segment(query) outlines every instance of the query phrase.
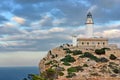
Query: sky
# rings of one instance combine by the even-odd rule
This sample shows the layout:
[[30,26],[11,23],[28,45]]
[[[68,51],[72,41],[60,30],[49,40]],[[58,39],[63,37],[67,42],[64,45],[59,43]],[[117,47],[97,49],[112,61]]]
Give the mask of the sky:
[[47,54],[47,51],[55,47],[63,44],[70,43],[72,42],[71,37],[73,35],[79,35],[80,37],[84,36],[85,32],[85,26],[86,16],[88,12],[91,12],[93,16],[94,24],[94,35],[109,38],[110,44],[114,43],[118,45],[120,48],[120,4],[120,0],[0,0],[0,67],[7,66],[38,66],[39,61]]

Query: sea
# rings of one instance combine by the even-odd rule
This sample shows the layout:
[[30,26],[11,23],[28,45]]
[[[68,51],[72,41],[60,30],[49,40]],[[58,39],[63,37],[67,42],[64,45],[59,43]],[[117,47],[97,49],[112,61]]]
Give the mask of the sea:
[[0,80],[24,80],[22,79],[27,78],[28,74],[39,74],[39,68],[37,67],[0,67]]

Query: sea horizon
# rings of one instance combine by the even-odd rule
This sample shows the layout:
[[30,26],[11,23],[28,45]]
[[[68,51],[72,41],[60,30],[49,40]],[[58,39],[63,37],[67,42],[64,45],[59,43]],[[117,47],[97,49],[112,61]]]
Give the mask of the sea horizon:
[[0,75],[0,80],[23,80],[23,79],[28,77],[28,74],[39,74],[39,68],[36,66],[24,66],[26,67],[22,66],[23,67],[19,66],[21,67],[16,66],[18,67],[13,66],[15,67],[10,66],[12,67],[5,66],[7,67],[0,67],[0,73],[1,77]]

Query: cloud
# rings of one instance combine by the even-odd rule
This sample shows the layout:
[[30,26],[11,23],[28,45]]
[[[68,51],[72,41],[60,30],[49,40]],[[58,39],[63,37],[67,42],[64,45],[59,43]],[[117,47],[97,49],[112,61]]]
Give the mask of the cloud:
[[10,27],[14,27],[15,25],[13,23],[7,22],[8,23],[4,23],[4,26]]
[[0,23],[8,21],[9,20],[4,17],[5,16],[0,15]]
[[[30,1],[26,0],[13,0],[17,3],[24,4],[31,4],[43,2],[51,2],[51,0],[28,0]],[[58,0],[52,0],[52,2],[55,1],[60,1]]]
[[66,19],[61,17],[56,18],[58,17],[54,15],[56,14],[52,14],[51,12],[48,12],[44,14],[41,14],[41,19],[39,21],[33,22],[32,21],[31,26],[35,28],[36,27],[49,27],[47,28],[59,26],[62,27],[61,24],[62,26],[65,22],[66,24]]
[[111,29],[113,30],[107,30],[103,32],[103,36],[105,37],[112,38],[120,38],[120,34],[119,36],[120,32],[120,30],[116,29]]
[[55,27],[48,30],[50,32],[62,32],[66,30],[63,28]]
[[51,14],[45,14],[47,15],[43,15],[43,16],[39,23],[41,27],[42,26],[52,26],[52,22],[53,18],[52,18]]
[[[3,43],[0,43],[1,44],[0,46],[0,50],[3,51],[22,51],[20,50],[25,51],[29,51],[27,50],[32,51],[37,51],[35,50],[39,51],[43,49],[39,49],[43,46],[41,46],[41,43],[43,44],[42,45],[46,45],[46,42],[43,43],[42,42],[43,41],[42,40],[46,41],[50,39],[53,39],[52,43],[54,40],[54,39],[59,36],[59,37],[60,38],[62,38],[59,40],[63,40],[62,36],[60,36],[59,35],[59,34],[64,32],[66,30],[65,28],[55,27],[45,30],[35,30],[37,29],[30,31],[32,32],[28,32],[23,30],[19,30],[19,33],[17,30],[13,30],[13,31],[16,31],[16,33],[14,32],[14,35],[13,32],[11,32],[13,34],[11,35],[5,35],[4,29],[8,27],[4,27],[3,30],[4,34],[2,38],[0,38],[0,41]],[[13,28],[11,26],[10,28],[9,30],[12,31],[11,29]],[[43,47],[45,51],[45,49],[47,47]],[[9,33],[7,30],[6,34]]]
[[[4,3],[2,0],[2,7],[6,7],[5,11],[1,9],[1,13],[3,14],[4,13],[9,12],[13,15],[12,16],[8,14],[1,17],[9,19],[6,22],[5,19],[1,25],[0,29],[0,37],[1,43],[0,50],[5,51],[22,51],[20,50],[27,51],[33,51],[48,50],[55,46],[59,44],[66,43],[70,43],[71,41],[71,35],[76,34],[74,35],[84,36],[85,28],[84,24],[86,19],[86,12],[90,10],[93,14],[94,21],[96,26],[95,27],[95,33],[101,36],[114,35],[112,36],[114,37],[110,36],[112,40],[112,38],[114,38],[119,39],[119,36],[113,36],[117,35],[116,31],[113,30],[120,30],[119,27],[120,26],[119,21],[120,17],[119,16],[120,11],[119,10],[118,11],[119,7],[117,0],[108,0],[102,1],[98,0],[98,1],[93,0],[89,1],[89,0],[84,1],[78,0],[72,1],[74,0],[56,0],[52,1],[48,0],[30,0],[29,2],[26,0],[14,0],[9,3],[14,5],[15,6],[10,5],[8,10],[6,6],[3,6],[6,1],[6,3],[10,2],[6,0]],[[109,6],[110,3],[114,3],[110,5]]]
[[53,20],[52,24],[54,25],[52,26],[60,26],[58,25],[62,24],[66,22],[66,19],[64,18],[60,19],[57,19]]
[[92,13],[97,9],[97,5],[95,5],[91,6],[88,10],[87,13],[89,12],[93,12]]
[[14,21],[20,24],[24,24],[26,20],[23,18],[16,16],[15,16],[11,19]]

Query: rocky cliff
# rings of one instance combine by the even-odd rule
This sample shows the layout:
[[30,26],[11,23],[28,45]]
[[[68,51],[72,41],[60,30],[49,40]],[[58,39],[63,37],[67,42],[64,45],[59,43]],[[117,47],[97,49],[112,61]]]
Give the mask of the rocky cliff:
[[70,46],[72,45],[66,44],[68,45],[61,46],[53,49],[48,52],[47,56],[42,59],[39,64],[40,70],[40,75],[42,78],[46,78],[48,80],[120,80],[120,56],[117,56],[113,54],[106,55],[105,50],[111,50],[107,48],[94,50],[88,49],[80,49]]

